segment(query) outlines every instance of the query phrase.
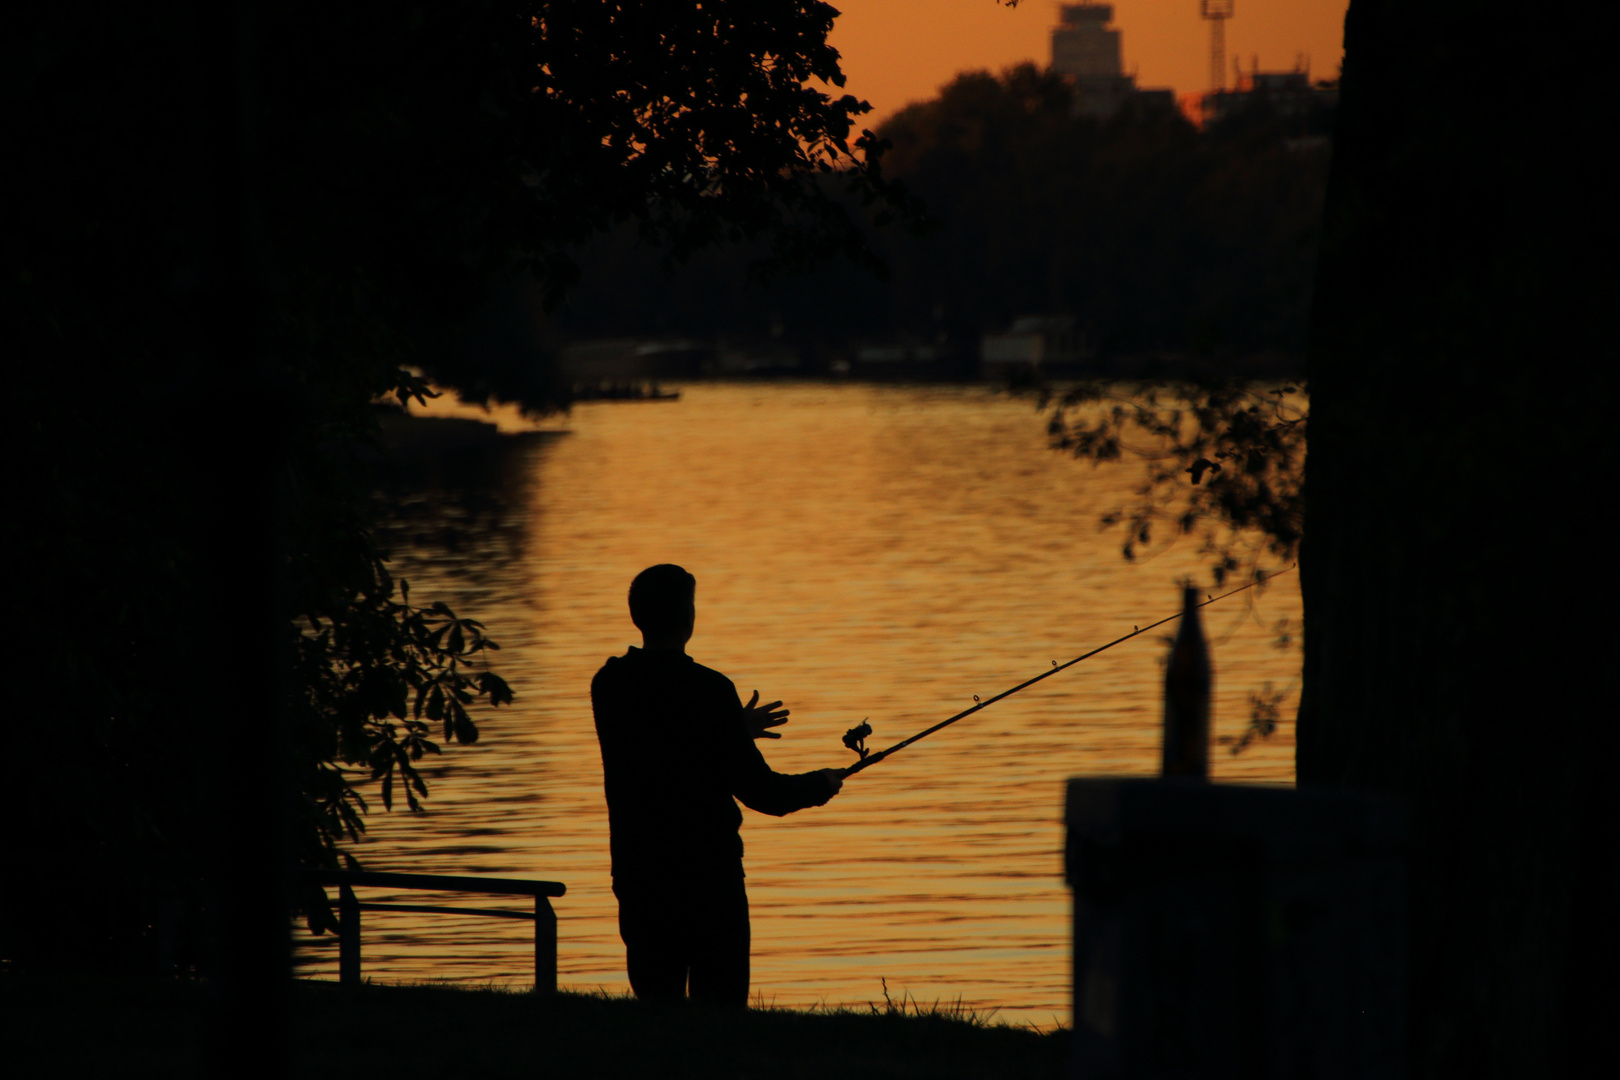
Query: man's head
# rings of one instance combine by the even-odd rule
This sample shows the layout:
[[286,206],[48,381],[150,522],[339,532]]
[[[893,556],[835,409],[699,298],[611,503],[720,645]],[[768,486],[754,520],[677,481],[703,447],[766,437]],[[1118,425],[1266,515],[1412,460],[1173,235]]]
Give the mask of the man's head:
[[628,599],[632,620],[648,641],[681,638],[690,634],[695,608],[695,578],[682,567],[672,564],[659,564],[642,571],[631,583]]

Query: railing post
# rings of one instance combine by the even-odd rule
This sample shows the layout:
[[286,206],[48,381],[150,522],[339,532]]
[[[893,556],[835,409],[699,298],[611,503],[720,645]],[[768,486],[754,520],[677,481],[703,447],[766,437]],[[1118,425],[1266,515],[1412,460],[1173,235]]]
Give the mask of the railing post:
[[554,994],[557,988],[557,918],[546,896],[535,894],[535,992],[539,994]]
[[339,884],[339,963],[340,985],[359,985],[361,981],[361,912],[352,888],[347,884]]

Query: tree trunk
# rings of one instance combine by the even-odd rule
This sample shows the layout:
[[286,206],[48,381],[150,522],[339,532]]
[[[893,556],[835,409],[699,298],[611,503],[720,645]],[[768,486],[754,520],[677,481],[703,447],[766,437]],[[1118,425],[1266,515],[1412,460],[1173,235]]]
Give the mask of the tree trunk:
[[1307,528],[1302,563],[1306,618],[1305,691],[1297,729],[1300,783],[1387,789],[1407,798],[1412,821],[1409,989],[1412,1075],[1422,1077],[1571,1075],[1615,997],[1598,979],[1615,970],[1616,851],[1604,787],[1616,753],[1614,704],[1605,693],[1615,629],[1603,614],[1602,567],[1611,550],[1604,503],[1614,484],[1616,253],[1613,202],[1620,187],[1609,154],[1612,92],[1602,85],[1616,36],[1611,7],[1539,11],[1502,3],[1352,0],[1312,336]]

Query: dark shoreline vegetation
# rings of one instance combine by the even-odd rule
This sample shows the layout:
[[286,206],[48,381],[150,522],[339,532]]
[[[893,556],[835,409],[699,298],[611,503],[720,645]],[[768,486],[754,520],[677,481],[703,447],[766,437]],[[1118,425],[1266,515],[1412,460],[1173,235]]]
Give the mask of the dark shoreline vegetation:
[[[565,992],[547,998],[492,988],[464,989],[435,985],[342,987],[326,982],[296,980],[291,984],[287,1032],[289,1072],[300,1077],[426,1076],[727,1077],[1037,1078],[1061,1076],[1068,1057],[1068,1031],[1037,1033],[947,1005],[881,1000],[867,1006],[799,1011],[766,1006],[738,1013],[689,1004],[658,1008],[625,997]],[[7,1064],[16,1076],[158,1076],[179,1078],[203,1074],[207,990],[199,982],[50,977],[0,975]]]
[[1074,114],[1071,88],[1059,76],[1026,63],[999,73],[963,72],[928,100],[907,106],[881,124],[877,133],[891,144],[883,168],[922,198],[934,226],[920,231],[872,230],[866,239],[887,264],[881,280],[861,267],[835,262],[761,284],[746,272],[759,247],[716,247],[696,254],[674,275],[630,227],[622,227],[581,248],[581,280],[551,322],[559,340],[636,336],[725,341],[732,350],[791,356],[796,369],[814,375],[853,360],[857,345],[885,342],[927,347],[941,376],[969,377],[977,369],[981,334],[1002,332],[1020,315],[1069,314],[1088,370],[1102,375],[1158,377],[1194,367],[1215,374],[1299,375],[1305,344],[1335,116],[1328,107],[1300,116],[1280,116],[1264,102],[1200,129],[1177,109],[1129,108],[1105,120]]

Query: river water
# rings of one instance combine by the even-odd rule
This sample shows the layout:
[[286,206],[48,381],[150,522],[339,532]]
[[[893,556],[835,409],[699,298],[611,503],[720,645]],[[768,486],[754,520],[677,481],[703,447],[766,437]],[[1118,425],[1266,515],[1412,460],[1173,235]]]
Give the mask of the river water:
[[[1140,463],[1093,467],[1051,451],[1033,403],[985,388],[763,383],[687,385],[679,401],[584,403],[548,430],[423,463],[389,497],[385,538],[418,603],[439,599],[484,622],[503,647],[494,661],[518,695],[513,706],[480,714],[480,742],[450,748],[425,771],[432,791],[422,815],[375,808],[357,854],[369,869],[541,878],[567,884],[559,901],[559,981],[565,988],[628,991],[609,875],[607,820],[587,686],[604,659],[639,641],[624,605],[629,579],[651,563],[679,562],[698,578],[694,658],[793,710],[781,740],[760,744],[774,768],[791,773],[853,762],[840,737],[866,717],[878,748],[1179,607],[1178,579],[1209,580],[1195,544],[1184,542],[1128,564],[1098,517],[1130,499]],[[881,1004],[883,993],[964,1006],[1042,1028],[1069,1021],[1069,897],[1061,876],[1063,781],[1074,775],[1152,775],[1157,766],[1162,640],[1155,631],[1068,670],[855,776],[829,805],[779,820],[744,811],[756,1000],[793,1007]],[[503,919],[366,912],[364,974],[378,981],[441,979],[516,985],[532,983],[531,924]],[[1248,726],[1250,692],[1296,686],[1299,647],[1278,647],[1277,624],[1299,625],[1297,574],[1206,609],[1216,674],[1214,734],[1230,741]],[[1211,756],[1217,781],[1292,784],[1293,725],[1235,756],[1218,746]],[[308,975],[336,977],[335,942],[298,935]],[[419,893],[394,900],[460,903]]]

